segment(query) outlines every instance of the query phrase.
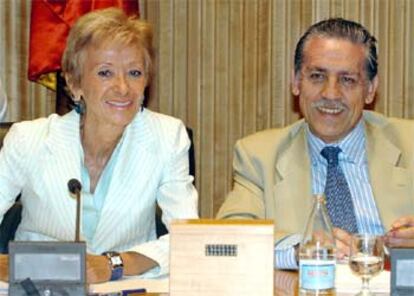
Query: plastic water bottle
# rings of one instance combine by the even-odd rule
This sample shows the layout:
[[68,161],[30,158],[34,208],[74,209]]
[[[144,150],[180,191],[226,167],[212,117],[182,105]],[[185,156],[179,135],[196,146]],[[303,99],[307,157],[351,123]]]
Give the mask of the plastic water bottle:
[[316,195],[314,199],[313,207],[307,222],[303,237],[299,247],[299,283],[301,295],[335,295],[335,281],[336,259],[335,253],[336,251],[335,242],[330,219],[325,206],[325,199],[324,195]]

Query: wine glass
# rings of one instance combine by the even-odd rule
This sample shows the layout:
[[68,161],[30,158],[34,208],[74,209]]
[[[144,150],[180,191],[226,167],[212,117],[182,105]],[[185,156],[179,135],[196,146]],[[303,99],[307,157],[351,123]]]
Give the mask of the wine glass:
[[365,296],[374,295],[370,292],[369,285],[369,280],[378,274],[383,270],[384,254],[384,244],[383,237],[381,236],[366,234],[357,234],[352,236],[349,263],[349,265],[354,274],[362,278],[362,290],[356,295],[361,296]]

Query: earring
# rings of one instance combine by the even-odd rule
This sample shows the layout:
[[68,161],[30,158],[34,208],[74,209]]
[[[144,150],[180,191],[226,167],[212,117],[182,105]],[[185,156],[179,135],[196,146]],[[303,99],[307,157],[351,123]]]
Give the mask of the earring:
[[82,115],[84,114],[86,110],[86,106],[84,101],[82,97],[78,100],[73,100],[73,107],[78,114]]
[[144,109],[145,95],[142,95],[141,100],[140,109],[141,113]]

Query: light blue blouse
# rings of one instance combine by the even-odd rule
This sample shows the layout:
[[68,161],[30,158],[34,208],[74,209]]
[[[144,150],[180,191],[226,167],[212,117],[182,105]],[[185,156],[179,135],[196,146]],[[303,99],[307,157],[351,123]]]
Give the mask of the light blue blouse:
[[93,193],[90,192],[90,175],[84,163],[84,155],[82,147],[81,150],[81,184],[83,184],[82,193],[82,234],[86,241],[92,241],[101,215],[101,213],[112,177],[113,169],[118,159],[122,138],[116,147],[113,152],[100,177]]

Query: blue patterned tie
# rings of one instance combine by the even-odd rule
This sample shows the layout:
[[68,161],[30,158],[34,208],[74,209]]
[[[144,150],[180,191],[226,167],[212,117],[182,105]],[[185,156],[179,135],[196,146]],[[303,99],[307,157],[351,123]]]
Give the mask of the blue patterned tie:
[[338,155],[342,150],[338,147],[328,146],[322,149],[321,154],[328,162],[326,183],[325,186],[325,192],[327,201],[326,204],[329,215],[334,226],[345,230],[351,233],[357,233],[358,231],[353,203],[350,191],[344,174],[338,162]]

